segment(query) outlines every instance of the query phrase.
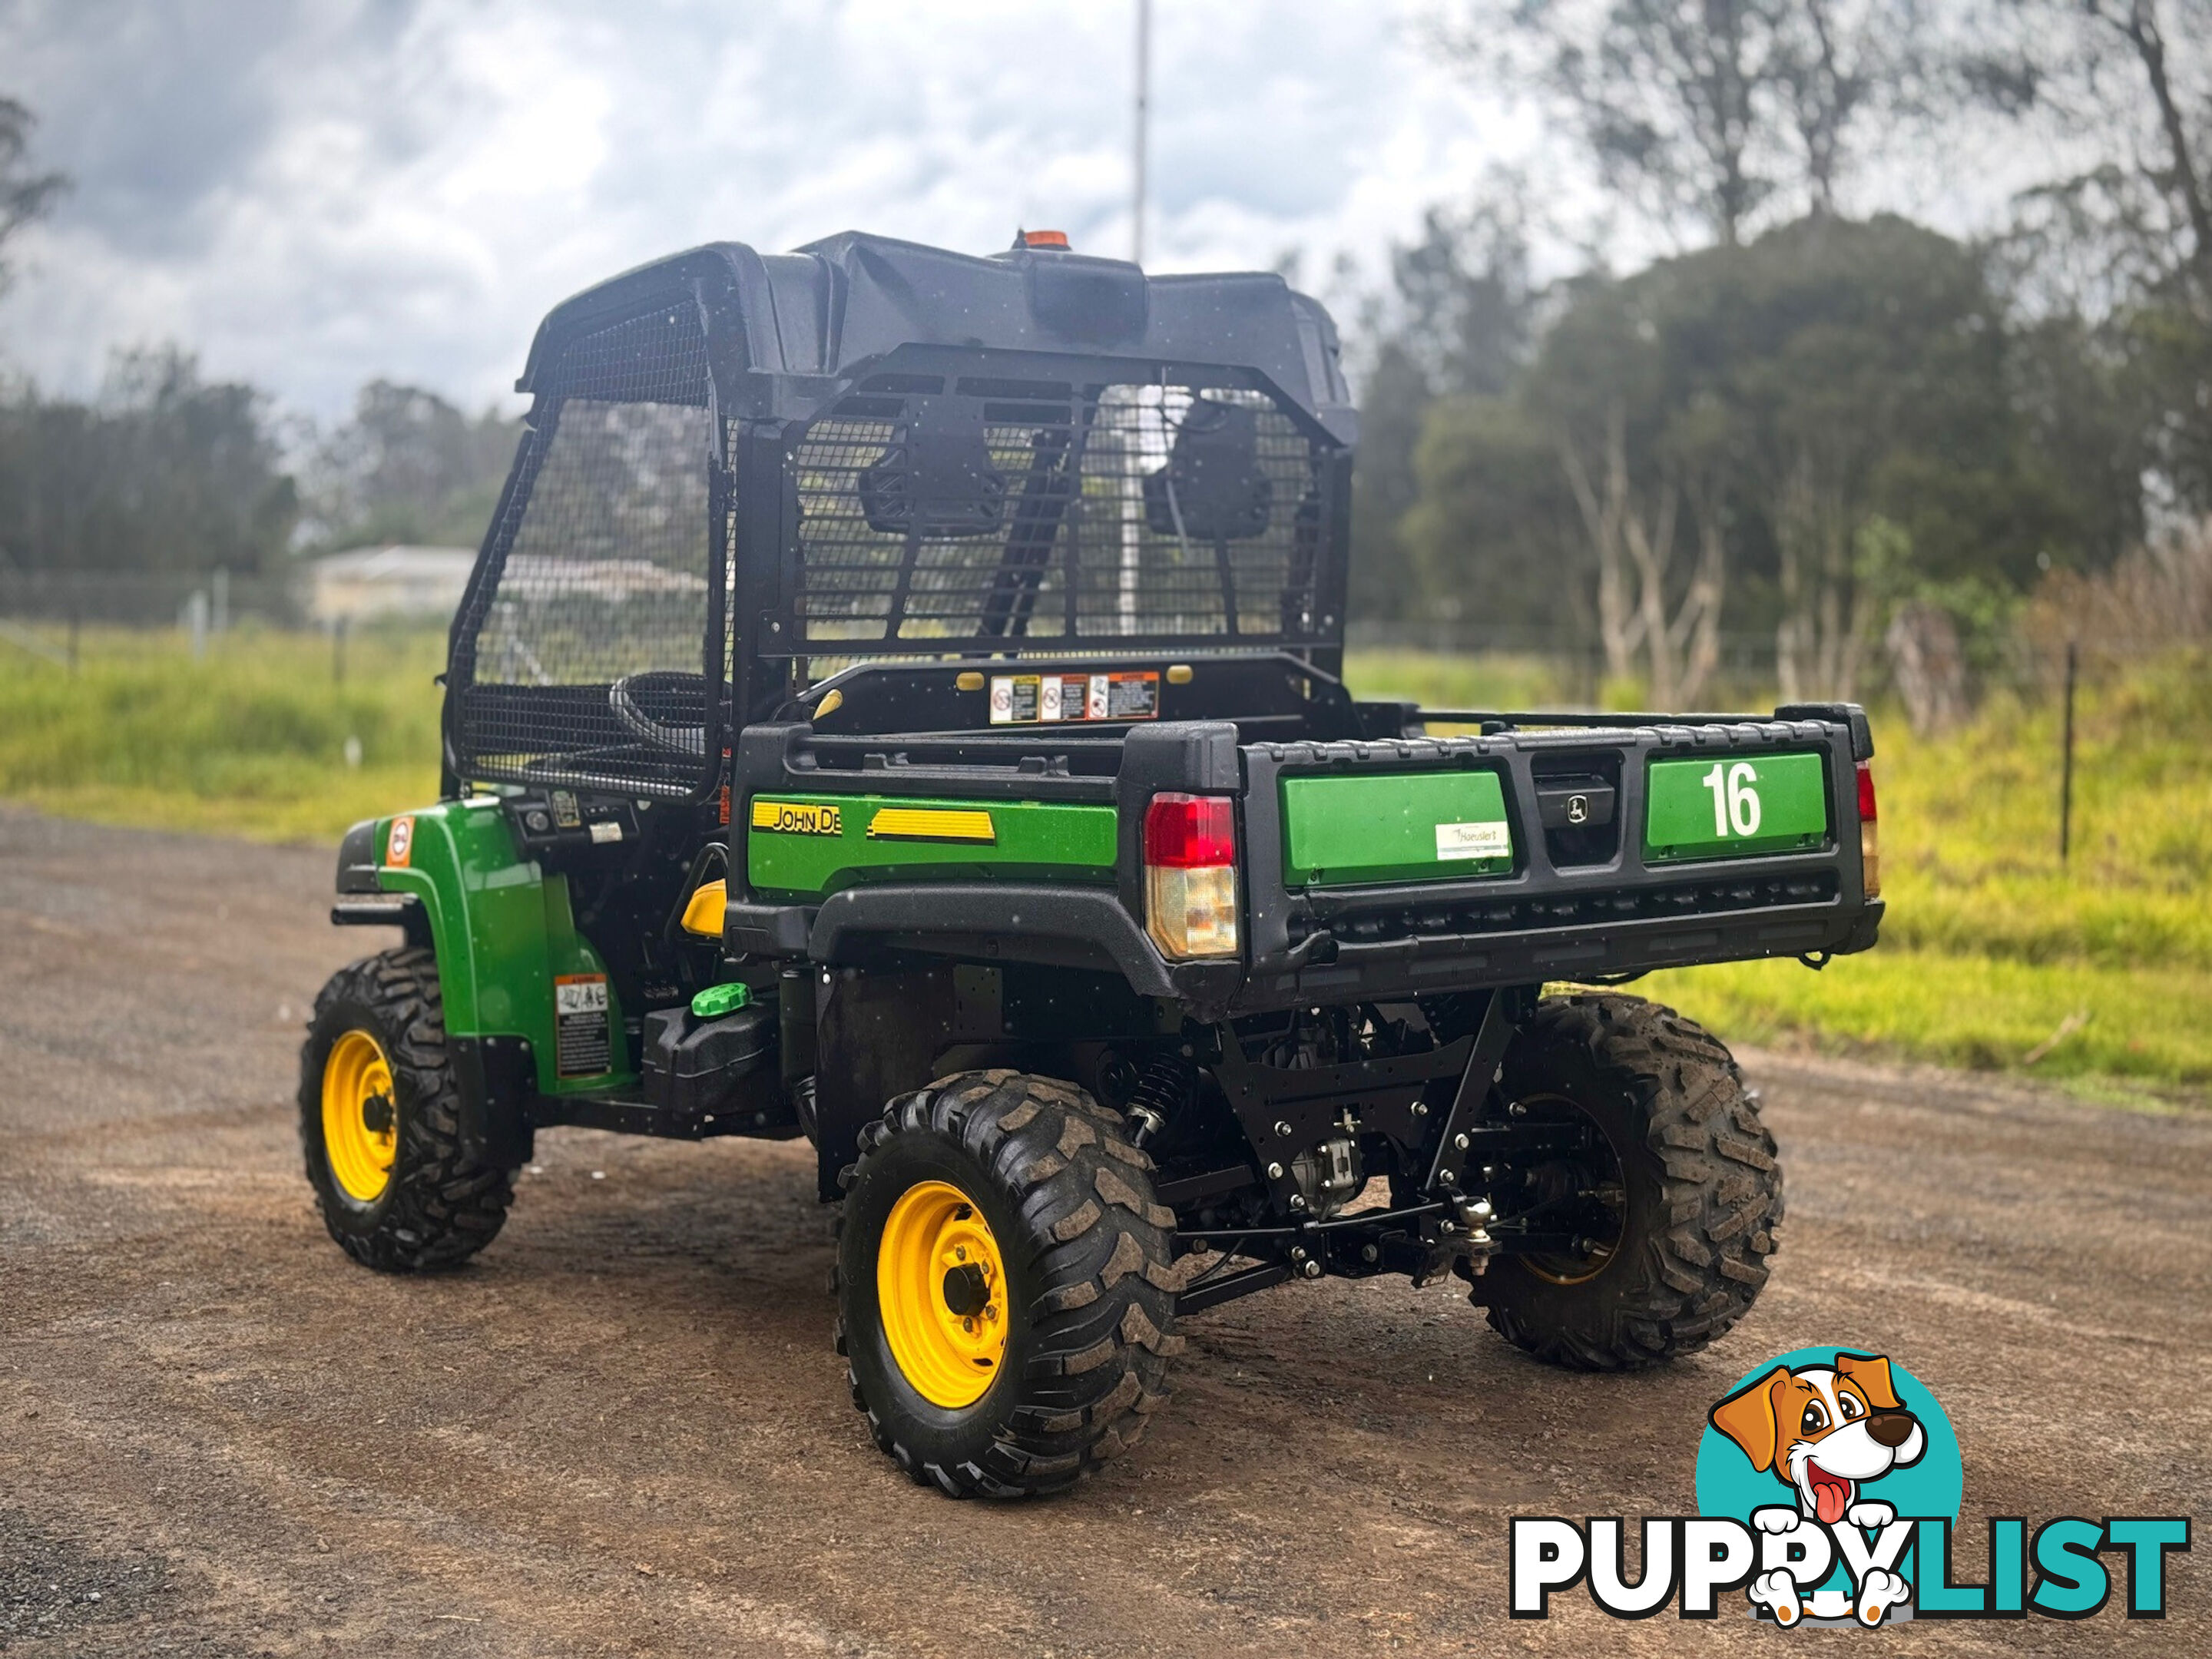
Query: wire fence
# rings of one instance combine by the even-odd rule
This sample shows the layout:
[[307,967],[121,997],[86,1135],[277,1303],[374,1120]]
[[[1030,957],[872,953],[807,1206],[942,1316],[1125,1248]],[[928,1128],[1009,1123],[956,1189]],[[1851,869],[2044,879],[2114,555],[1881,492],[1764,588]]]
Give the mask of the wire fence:
[[[1940,634],[1932,643],[1898,627],[1864,643],[1851,685],[1806,690],[1808,701],[1836,696],[1891,707],[1920,730],[1939,731],[1964,723],[1991,696],[2009,696],[2038,704],[2060,698],[2070,677],[2078,691],[2118,683],[2153,663],[2183,684],[2212,676],[2212,638],[2125,617],[2047,607],[1996,637],[1966,647]],[[313,566],[273,575],[211,572],[57,573],[0,568],[0,638],[40,656],[67,657],[72,634],[90,629],[173,630],[187,640],[205,641],[243,628],[342,635],[367,628],[444,632],[451,620],[451,605],[403,596],[356,599],[339,615],[317,593]],[[1478,626],[1457,620],[1354,621],[1346,635],[1354,659],[1397,657],[1457,665],[1534,691],[1549,705],[1595,708],[1634,700],[1635,684],[1614,681],[1595,635],[1576,628]],[[1770,630],[1723,632],[1717,664],[1696,699],[1700,707],[1771,708],[1781,695],[1775,635]]]

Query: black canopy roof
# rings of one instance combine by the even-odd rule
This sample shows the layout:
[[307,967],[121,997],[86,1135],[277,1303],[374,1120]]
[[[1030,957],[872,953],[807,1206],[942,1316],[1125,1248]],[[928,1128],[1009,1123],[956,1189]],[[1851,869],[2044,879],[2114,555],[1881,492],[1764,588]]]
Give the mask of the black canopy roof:
[[703,306],[717,381],[734,413],[803,416],[902,349],[941,347],[1127,363],[1144,376],[1160,368],[1220,368],[1255,375],[1340,443],[1352,443],[1358,428],[1339,360],[1338,334],[1324,307],[1270,272],[1148,276],[1133,263],[1030,247],[981,257],[849,231],[781,255],[763,255],[742,243],[717,242],[645,264],[587,289],[557,306],[539,327],[518,392],[542,391],[572,341],[673,303]]

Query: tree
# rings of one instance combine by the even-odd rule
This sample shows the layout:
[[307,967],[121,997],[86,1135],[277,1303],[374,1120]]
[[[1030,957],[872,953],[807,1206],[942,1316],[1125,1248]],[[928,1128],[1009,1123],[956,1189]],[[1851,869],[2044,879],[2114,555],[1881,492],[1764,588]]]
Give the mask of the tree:
[[1763,210],[1832,212],[1858,137],[1872,115],[1900,116],[1918,109],[1929,68],[1918,52],[1918,11],[1912,0],[1468,0],[1440,34],[1444,49],[1480,79],[1511,92],[1533,91],[1573,121],[1606,188],[1654,224],[1730,246],[1741,243]]
[[1718,626],[1728,578],[1723,519],[1730,438],[1705,380],[1706,366],[1680,352],[1676,337],[1682,265],[1667,263],[1626,282],[1586,279],[1546,339],[1527,384],[1527,403],[1544,430],[1577,514],[1595,581],[1595,619],[1610,677],[1642,679],[1655,706],[1676,707],[1698,697],[1718,659]]
[[311,540],[328,547],[392,542],[474,545],[483,538],[520,434],[520,422],[489,409],[472,418],[433,392],[380,380],[361,389],[352,417],[319,446],[307,472]]
[[2118,369],[2112,387],[2128,404],[2141,448],[2135,459],[2162,507],[2182,517],[2212,512],[2212,0],[1996,0],[1983,21],[2007,70],[1984,100],[2038,135],[2069,167],[2023,195],[2011,241],[2057,318],[2074,309],[2086,316],[2096,346]]
[[44,215],[68,186],[66,176],[58,172],[39,173],[29,169],[30,136],[36,118],[26,106],[9,97],[0,95],[0,292],[6,289],[12,273],[3,257],[7,244],[27,225]]
[[[1584,278],[1567,286],[1536,354],[1509,398],[1443,400],[1431,415],[1418,459],[1421,500],[1407,520],[1408,538],[1430,580],[1491,592],[1494,570],[1531,571],[1537,614],[1589,616],[1613,675],[1642,680],[1656,704],[1695,702],[1718,661],[1722,627],[1770,629],[1787,695],[1850,696],[1892,606],[2019,591],[2047,563],[2093,563],[2112,518],[2097,493],[2115,486],[2110,471],[2055,465],[2018,388],[2032,381],[2063,389],[2093,378],[2064,364],[2063,337],[2039,337],[2027,373],[1978,252],[1905,221],[1810,216],[1749,242],[1664,260],[1626,279]],[[2061,433],[2099,444],[2093,406]]]
[[1362,436],[1355,464],[1351,604],[1356,617],[1402,618],[1454,597],[1449,589],[1433,589],[1402,535],[1406,516],[1417,500],[1416,456],[1427,410],[1438,396],[1497,395],[1510,386],[1529,349],[1538,297],[1528,270],[1528,233],[1520,179],[1500,174],[1489,179],[1464,211],[1429,210],[1419,241],[1394,249],[1389,299],[1369,306],[1364,331],[1376,343],[1370,365],[1361,377]]
[[264,395],[246,384],[205,381],[191,356],[171,348],[117,354],[99,399],[90,404],[43,398],[27,385],[0,405],[0,559],[27,568],[83,572],[138,570],[198,573],[224,567],[243,574],[274,569],[282,561],[297,517],[296,491],[282,469]]

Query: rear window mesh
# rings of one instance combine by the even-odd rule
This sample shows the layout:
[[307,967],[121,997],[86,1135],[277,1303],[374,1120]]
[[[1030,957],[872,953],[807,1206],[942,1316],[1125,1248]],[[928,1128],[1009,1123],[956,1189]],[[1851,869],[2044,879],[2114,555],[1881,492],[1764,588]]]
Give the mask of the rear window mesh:
[[472,599],[454,678],[459,700],[456,736],[471,777],[681,793],[698,786],[705,773],[702,663],[708,619],[708,471],[712,425],[705,398],[706,358],[696,312],[679,310],[629,321],[578,340],[555,368],[556,396],[540,399],[507,518],[495,529],[496,581]]
[[1060,649],[1145,638],[1285,642],[1319,637],[1316,585],[1328,473],[1316,442],[1260,392],[1150,384],[1080,388],[1039,382],[901,378],[890,390],[866,385],[811,424],[798,444],[791,471],[799,506],[800,639],[825,655],[1046,641]]

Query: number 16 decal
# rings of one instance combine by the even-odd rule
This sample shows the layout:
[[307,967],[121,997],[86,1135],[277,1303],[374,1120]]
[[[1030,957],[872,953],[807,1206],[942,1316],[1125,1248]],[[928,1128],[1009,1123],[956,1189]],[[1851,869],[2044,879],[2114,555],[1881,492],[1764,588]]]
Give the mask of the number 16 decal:
[[1726,768],[1717,761],[1699,781],[1713,793],[1714,833],[1717,839],[1726,839],[1732,832],[1740,838],[1755,836],[1760,823],[1760,802],[1756,790],[1757,773],[1752,763],[1741,761]]

